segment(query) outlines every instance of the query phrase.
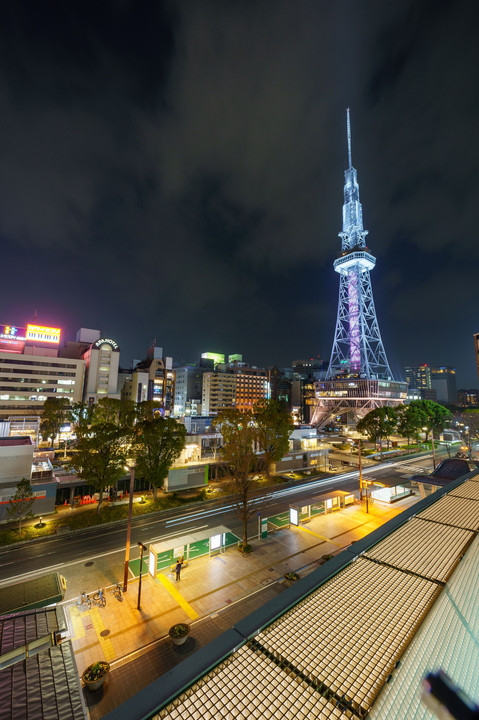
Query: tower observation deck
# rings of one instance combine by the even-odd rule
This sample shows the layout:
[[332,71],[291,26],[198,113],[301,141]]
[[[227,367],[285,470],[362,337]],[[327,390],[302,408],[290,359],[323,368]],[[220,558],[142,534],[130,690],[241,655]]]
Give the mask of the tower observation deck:
[[338,311],[333,345],[325,381],[317,384],[316,391],[317,404],[313,416],[313,423],[323,427],[335,415],[349,414],[350,421],[381,405],[391,405],[404,402],[407,394],[407,384],[394,380],[384,349],[376,315],[370,273],[377,261],[365,243],[368,232],[363,226],[362,207],[359,197],[359,188],[356,169],[352,166],[350,117],[348,108],[347,113],[347,134],[348,166],[345,171],[344,200],[342,213],[341,252],[332,265],[340,277]]

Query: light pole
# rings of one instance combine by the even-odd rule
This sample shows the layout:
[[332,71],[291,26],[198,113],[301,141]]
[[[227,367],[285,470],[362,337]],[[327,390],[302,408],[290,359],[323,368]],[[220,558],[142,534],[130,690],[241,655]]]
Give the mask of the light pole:
[[468,455],[468,459],[472,460],[472,451],[471,438],[471,434],[469,426],[465,426],[465,431],[467,434],[467,443]]
[[127,592],[128,581],[129,563],[130,544],[131,534],[132,513],[133,497],[134,486],[135,470],[134,465],[125,466],[125,469],[130,471],[130,483],[129,506],[128,514],[127,533],[126,546],[124,570],[123,592]]
[[141,610],[140,604],[141,598],[141,590],[142,574],[143,552],[147,550],[147,547],[140,541],[138,541],[137,545],[139,546],[140,550],[140,568],[138,593],[138,597],[137,610]]
[[[362,475],[362,467],[361,444],[361,438],[358,441],[358,457],[359,473],[360,493],[362,497],[363,482]],[[369,513],[368,506],[368,484],[366,480],[366,513]]]

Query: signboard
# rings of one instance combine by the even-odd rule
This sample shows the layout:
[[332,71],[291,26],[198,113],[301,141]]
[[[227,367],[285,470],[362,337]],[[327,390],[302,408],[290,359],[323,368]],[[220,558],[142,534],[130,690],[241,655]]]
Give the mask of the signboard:
[[115,341],[110,338],[99,338],[93,345],[94,348],[100,348],[102,345],[106,344],[110,346],[114,351],[118,351],[118,353],[120,349],[119,346]]
[[180,558],[184,558],[185,550],[183,545],[173,549],[173,556],[179,560]]
[[154,578],[156,575],[156,560],[157,558],[155,553],[150,550],[149,555],[149,574],[153,576]]
[[206,353],[202,353],[201,357],[204,359],[209,359],[214,360],[215,364],[219,364],[217,363],[223,364],[225,361],[225,356],[226,355],[217,353],[209,352],[204,352]]
[[25,341],[26,329],[8,325],[0,325],[0,338],[15,341]]
[[290,507],[290,523],[293,525],[298,526],[299,524],[299,520],[298,509],[293,507]]
[[60,342],[61,328],[53,328],[44,326],[32,325],[28,324],[26,332],[26,340],[29,341],[43,342],[55,344],[59,344]]
[[263,539],[267,538],[267,529],[268,519],[266,518],[261,518],[261,538]]

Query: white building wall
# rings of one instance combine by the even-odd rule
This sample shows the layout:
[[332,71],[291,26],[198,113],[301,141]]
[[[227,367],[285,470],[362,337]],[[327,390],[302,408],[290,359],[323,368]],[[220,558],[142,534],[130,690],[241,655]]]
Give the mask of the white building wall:
[[44,354],[27,355],[4,352],[0,352],[0,415],[4,417],[8,416],[33,414],[40,412],[47,397],[66,398],[70,404],[81,401],[84,380],[85,364],[84,360],[56,357]]
[[32,469],[33,454],[34,448],[31,442],[28,444],[16,445],[4,447],[0,445],[0,485],[15,485],[23,478],[30,480]]

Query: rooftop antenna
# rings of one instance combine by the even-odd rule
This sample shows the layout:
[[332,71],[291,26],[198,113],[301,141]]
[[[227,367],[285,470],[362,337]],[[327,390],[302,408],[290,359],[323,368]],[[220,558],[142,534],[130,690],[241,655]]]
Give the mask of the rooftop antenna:
[[347,131],[348,153],[348,157],[349,167],[353,166],[352,165],[351,150],[351,138],[350,117],[350,111],[348,107],[347,109]]

